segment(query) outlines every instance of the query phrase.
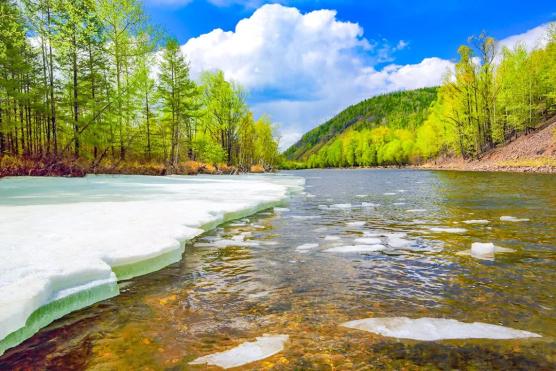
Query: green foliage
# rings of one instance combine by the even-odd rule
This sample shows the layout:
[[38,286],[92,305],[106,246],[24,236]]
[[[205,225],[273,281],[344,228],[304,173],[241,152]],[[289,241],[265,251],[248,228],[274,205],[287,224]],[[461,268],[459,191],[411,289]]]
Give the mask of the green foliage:
[[426,88],[411,91],[397,92],[378,96],[371,98],[349,107],[327,122],[308,132],[295,144],[285,152],[286,158],[294,160],[306,160],[337,135],[352,127],[358,130],[384,125],[393,128],[406,128],[412,130],[419,126],[427,116],[428,108],[436,97],[436,88]]
[[139,0],[2,0],[0,4],[0,127],[0,155],[21,156],[38,159],[67,159],[90,162],[92,168],[100,168],[101,163],[112,164],[139,162],[165,164],[177,168],[179,163],[192,160],[214,163],[225,162],[247,168],[256,164],[272,169],[278,160],[278,147],[270,121],[266,117],[255,121],[245,102],[243,89],[239,85],[225,80],[223,72],[205,73],[200,84],[191,79],[188,63],[176,40],[169,37],[161,49],[161,33],[150,24]]
[[458,155],[466,158],[477,157],[486,151],[515,137],[520,133],[533,129],[556,112],[556,26],[552,25],[546,47],[528,52],[522,45],[516,45],[513,50],[505,48],[499,56],[495,40],[485,34],[469,39],[469,45],[462,45],[458,50],[460,57],[454,72],[445,76],[444,82],[440,88],[431,88],[383,95],[366,100],[348,108],[327,122],[304,135],[301,140],[284,153],[288,159],[283,165],[289,168],[400,165],[416,163],[442,155]]

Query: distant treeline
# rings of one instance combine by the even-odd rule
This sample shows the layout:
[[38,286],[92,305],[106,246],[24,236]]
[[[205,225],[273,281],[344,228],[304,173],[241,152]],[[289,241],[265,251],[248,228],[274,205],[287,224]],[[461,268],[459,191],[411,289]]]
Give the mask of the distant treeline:
[[469,39],[468,45],[461,46],[458,51],[460,58],[453,73],[447,74],[441,87],[437,89],[426,89],[388,94],[372,98],[350,107],[326,123],[305,134],[301,140],[286,151],[287,161],[284,167],[329,167],[399,165],[417,163],[442,155],[476,158],[493,147],[511,140],[520,134],[534,129],[542,122],[556,113],[556,29],[553,25],[546,36],[546,47],[527,51],[524,45],[517,44],[513,49],[498,47],[494,39],[484,34]]
[[235,83],[226,81],[222,72],[205,72],[198,83],[192,80],[188,62],[182,54],[177,41],[164,35],[149,23],[139,0],[0,0],[0,156],[53,161],[74,159],[91,164],[137,162],[163,163],[171,167],[188,160],[212,164],[223,163],[245,169],[255,164],[268,168],[273,167],[278,159],[278,144],[274,137],[272,124],[266,116],[255,120],[246,103],[244,90]]

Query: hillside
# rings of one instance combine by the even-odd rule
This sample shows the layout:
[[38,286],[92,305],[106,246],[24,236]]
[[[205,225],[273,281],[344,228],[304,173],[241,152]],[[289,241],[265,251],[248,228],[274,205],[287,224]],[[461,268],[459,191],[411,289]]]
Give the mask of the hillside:
[[501,145],[487,152],[478,160],[465,161],[460,158],[438,158],[423,165],[422,168],[477,171],[509,171],[532,172],[541,172],[556,173],[556,116],[548,120],[540,126],[539,130],[533,133],[526,135],[522,135],[516,139],[504,145]]
[[286,150],[284,154],[288,160],[299,161],[306,161],[311,155],[316,153],[325,145],[349,129],[358,131],[379,126],[386,126],[393,129],[408,129],[412,130],[421,125],[427,116],[430,105],[437,98],[437,88],[425,88],[417,90],[398,92],[377,96],[358,103],[347,108],[326,122],[308,132],[296,143]]

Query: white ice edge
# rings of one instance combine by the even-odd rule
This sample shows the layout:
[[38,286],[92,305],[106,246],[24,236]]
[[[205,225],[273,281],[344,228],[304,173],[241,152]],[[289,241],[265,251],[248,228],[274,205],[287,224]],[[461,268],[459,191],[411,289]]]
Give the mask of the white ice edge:
[[[204,229],[221,223],[230,218],[239,217],[256,212],[285,200],[290,192],[302,189],[305,179],[288,176],[182,177],[140,177],[88,176],[80,179],[7,178],[0,181],[0,237],[0,355],[3,351],[2,342],[8,335],[25,327],[28,319],[36,310],[64,297],[90,289],[100,283],[116,283],[115,269],[136,264],[148,264],[152,259],[163,258],[153,269],[137,272],[136,275],[147,273],[180,260],[184,242],[202,234]],[[21,200],[10,204],[9,200],[21,197],[9,194],[21,184],[26,185],[39,184],[31,191],[39,193],[21,205]],[[67,195],[59,190],[71,189],[71,198],[83,191],[83,202],[66,200]],[[120,187],[117,195],[110,195],[110,187]]]
[[424,318],[413,319],[405,317],[389,317],[385,318],[371,318],[349,321],[340,325],[347,328],[362,330],[388,337],[426,341],[432,341],[448,339],[508,339],[542,337],[541,335],[523,330],[519,330],[502,326],[483,323],[479,322],[467,323],[458,321],[453,319],[431,318],[424,317]]
[[241,366],[270,357],[282,351],[286,342],[288,339],[288,335],[265,335],[257,337],[255,341],[243,343],[229,350],[212,354],[198,358],[188,364],[195,365],[202,365],[204,364],[217,366],[225,369],[237,367]]

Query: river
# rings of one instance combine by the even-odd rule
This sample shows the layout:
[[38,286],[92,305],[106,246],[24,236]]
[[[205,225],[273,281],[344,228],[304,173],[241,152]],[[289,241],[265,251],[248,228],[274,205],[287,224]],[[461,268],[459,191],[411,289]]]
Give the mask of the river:
[[[244,365],[243,369],[420,369],[556,369],[556,176],[537,174],[478,173],[399,170],[310,170],[290,172],[306,179],[305,192],[293,195],[286,206],[263,211],[247,218],[231,221],[187,243],[182,260],[161,270],[120,283],[120,295],[64,316],[0,358],[0,369],[153,369],[157,370],[206,369],[188,364],[198,357],[226,350],[265,334],[284,334],[290,336],[282,351],[264,360]],[[538,333],[540,338],[503,340],[473,339],[429,341],[403,340],[339,326],[346,321],[371,317],[448,318],[464,322],[484,322]],[[509,250],[484,260],[467,254],[473,242],[491,243]],[[361,249],[370,242],[387,247],[373,251]]]

